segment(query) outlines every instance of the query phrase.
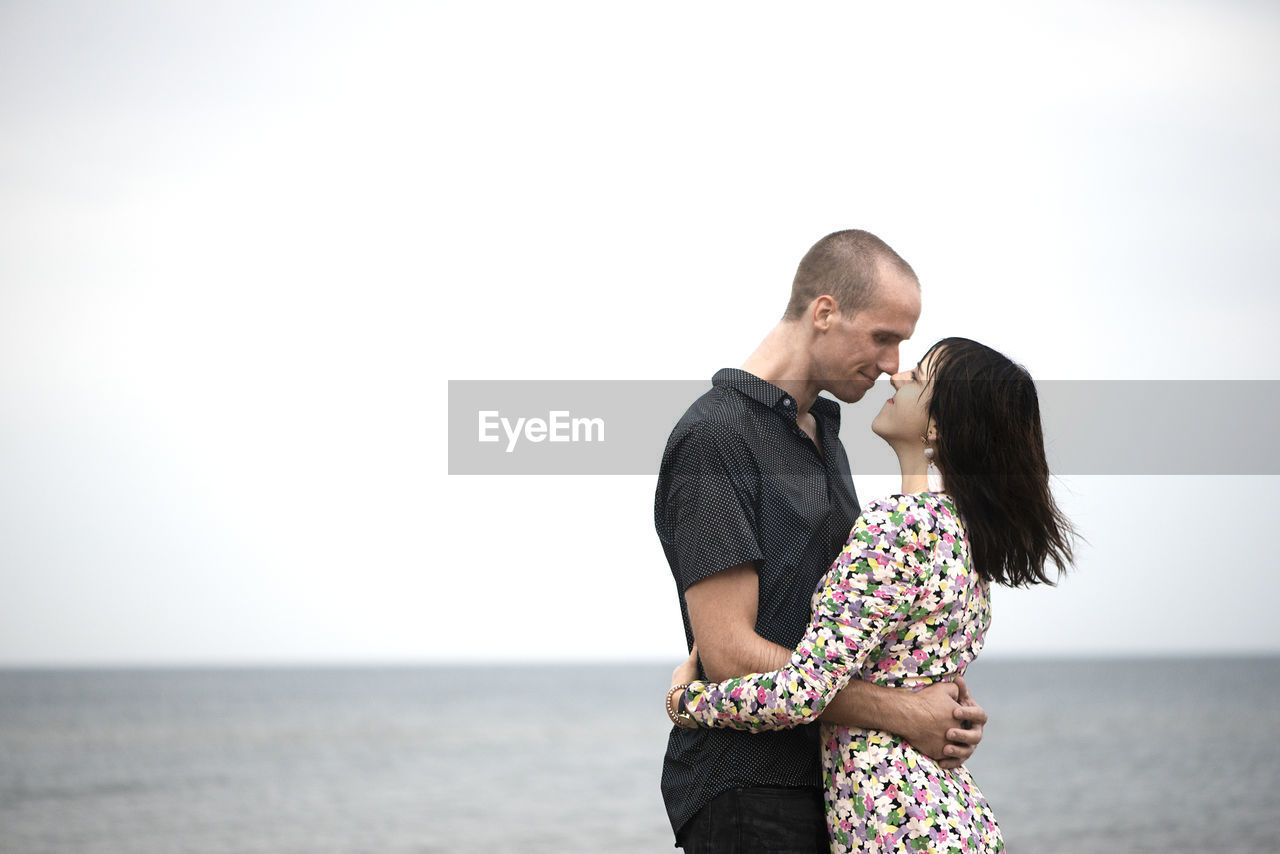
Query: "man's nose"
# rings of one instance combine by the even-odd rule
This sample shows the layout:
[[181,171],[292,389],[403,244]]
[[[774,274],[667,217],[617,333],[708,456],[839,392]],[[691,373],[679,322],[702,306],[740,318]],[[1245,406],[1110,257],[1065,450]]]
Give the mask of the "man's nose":
[[877,366],[879,370],[891,376],[897,375],[899,366],[899,357],[898,348],[895,347],[881,359]]

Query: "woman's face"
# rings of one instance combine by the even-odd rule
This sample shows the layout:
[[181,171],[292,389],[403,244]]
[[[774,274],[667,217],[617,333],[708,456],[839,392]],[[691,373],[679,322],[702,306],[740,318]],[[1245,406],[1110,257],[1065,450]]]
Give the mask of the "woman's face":
[[933,357],[929,356],[913,368],[894,374],[890,379],[896,394],[886,402],[871,425],[874,432],[892,444],[894,440],[905,440],[919,444],[922,451],[924,446],[919,439],[926,435],[929,420],[928,409],[931,394],[928,385]]

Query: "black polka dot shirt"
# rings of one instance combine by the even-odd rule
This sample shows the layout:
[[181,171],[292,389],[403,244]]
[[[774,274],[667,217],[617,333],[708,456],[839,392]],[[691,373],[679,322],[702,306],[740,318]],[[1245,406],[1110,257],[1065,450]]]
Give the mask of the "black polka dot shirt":
[[[758,567],[759,599],[756,632],[763,638],[791,649],[809,626],[811,594],[843,546],[860,511],[845,450],[839,440],[840,406],[833,400],[819,396],[809,410],[816,420],[822,453],[797,425],[795,402],[785,390],[739,369],[722,369],[712,379],[713,387],[691,405],[670,434],[662,460],[655,497],[655,525],[677,586],[687,644],[693,640],[684,593],[693,584],[717,572],[750,561]],[[735,787],[821,787],[818,724],[787,730],[752,734],[729,729],[672,729],[663,766],[662,791],[673,829],[677,831],[717,794]]]

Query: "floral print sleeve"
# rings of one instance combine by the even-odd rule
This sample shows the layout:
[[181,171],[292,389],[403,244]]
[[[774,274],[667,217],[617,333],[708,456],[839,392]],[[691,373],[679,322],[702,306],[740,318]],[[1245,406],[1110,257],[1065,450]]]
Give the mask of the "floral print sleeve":
[[824,578],[823,587],[816,597],[812,622],[786,667],[776,671],[733,678],[721,683],[693,682],[684,694],[686,710],[702,725],[754,731],[792,727],[812,721],[863,666],[868,656],[895,625],[923,618],[934,605],[923,594],[934,566],[930,558],[938,536],[934,509],[915,495],[896,495],[873,503],[858,519],[846,545]]

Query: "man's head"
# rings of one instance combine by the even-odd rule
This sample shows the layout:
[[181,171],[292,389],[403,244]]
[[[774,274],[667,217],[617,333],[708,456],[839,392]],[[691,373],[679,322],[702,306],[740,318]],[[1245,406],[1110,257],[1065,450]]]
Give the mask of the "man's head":
[[896,252],[876,236],[861,230],[846,230],[825,236],[807,252],[797,270],[784,322],[802,324],[810,338],[811,378],[840,400],[851,403],[860,399],[880,375],[897,373],[899,343],[911,336],[920,313],[920,289],[914,271]]

